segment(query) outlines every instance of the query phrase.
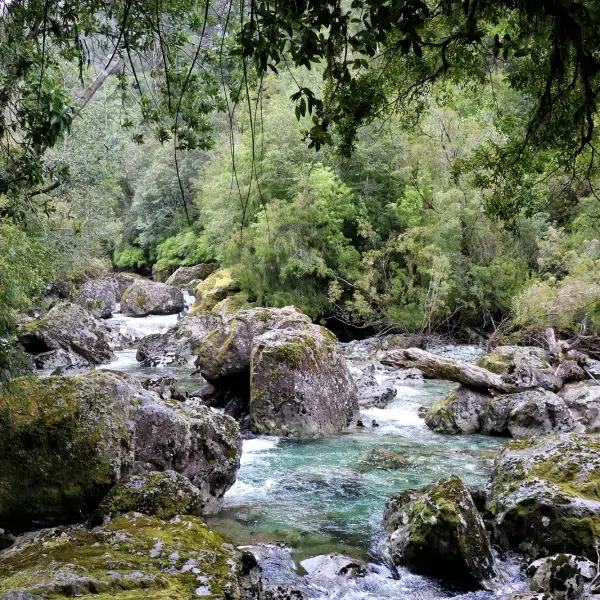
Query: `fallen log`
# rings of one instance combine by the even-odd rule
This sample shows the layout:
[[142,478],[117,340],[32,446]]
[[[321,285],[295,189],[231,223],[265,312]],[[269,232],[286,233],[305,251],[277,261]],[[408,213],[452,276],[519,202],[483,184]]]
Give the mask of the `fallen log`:
[[500,392],[511,393],[518,391],[517,387],[504,381],[501,376],[480,367],[461,361],[439,356],[420,349],[410,348],[411,349],[390,351],[381,359],[382,364],[400,368],[416,368],[422,371],[425,377],[430,378],[450,380],[480,390],[492,389]]

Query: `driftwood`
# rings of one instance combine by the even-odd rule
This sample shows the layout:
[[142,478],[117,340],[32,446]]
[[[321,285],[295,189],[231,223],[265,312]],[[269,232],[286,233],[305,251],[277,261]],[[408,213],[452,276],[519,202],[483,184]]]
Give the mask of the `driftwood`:
[[483,368],[461,361],[439,356],[420,349],[412,348],[405,350],[388,351],[380,361],[384,364],[399,368],[416,368],[422,371],[424,376],[428,378],[443,379],[454,381],[472,388],[483,390],[493,389],[500,392],[511,393],[519,391],[515,386],[504,381],[500,375],[491,372]]

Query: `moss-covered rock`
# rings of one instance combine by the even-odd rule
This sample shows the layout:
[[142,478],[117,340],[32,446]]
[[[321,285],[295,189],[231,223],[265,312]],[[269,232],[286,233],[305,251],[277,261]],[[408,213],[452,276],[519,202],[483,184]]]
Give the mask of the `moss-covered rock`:
[[596,574],[597,570],[596,565],[587,559],[569,554],[558,554],[551,557],[537,560],[528,567],[527,574],[533,577],[531,582],[530,589],[535,592],[543,592],[549,594],[553,600],[575,600],[581,596],[584,590],[584,583],[592,580]]
[[486,508],[491,517],[496,542],[503,547],[516,549],[534,557],[547,556],[561,551],[596,559],[595,543],[600,535],[600,438],[596,436],[570,433],[507,443],[496,460],[491,482],[491,494]]
[[530,390],[518,393],[493,396],[488,393],[471,389],[465,386],[461,386],[433,406],[426,414],[425,421],[429,428],[438,433],[455,434],[482,433],[488,435],[502,435],[518,438],[525,438],[534,436],[573,430],[576,424],[567,405],[557,394],[544,390]]
[[181,312],[185,307],[183,295],[181,289],[161,283],[142,279],[134,281],[125,291],[121,297],[121,309],[124,314],[136,317],[141,317],[153,314],[175,314]]
[[311,436],[337,434],[347,428],[358,415],[358,391],[344,358],[338,348],[335,336],[321,326],[305,324],[299,328],[281,328],[268,331],[255,339],[250,368],[250,397],[249,412],[254,432],[271,435]]
[[114,598],[156,600],[204,598],[217,600],[253,597],[249,589],[244,597],[246,566],[242,555],[197,517],[181,516],[168,521],[134,513],[116,517],[104,526],[89,531],[81,527],[65,527],[45,530],[21,536],[12,547],[0,553],[0,596],[11,591],[25,592],[49,598],[69,598],[74,596],[99,600],[110,600]]
[[27,352],[34,355],[60,349],[79,355],[92,364],[108,363],[115,358],[109,343],[110,334],[104,324],[96,319],[89,311],[79,305],[67,302],[61,302],[53,307],[47,314],[39,319],[29,322],[19,330],[19,341]]
[[407,490],[393,495],[388,501],[384,515],[384,526],[388,535],[388,546],[393,563],[405,566],[415,572],[440,578],[468,590],[493,589],[497,575],[490,544],[483,522],[467,489],[459,478],[453,476],[420,490]]
[[535,369],[545,369],[550,367],[548,352],[542,348],[525,346],[499,346],[493,351],[480,357],[475,364],[497,374],[502,374],[513,364],[524,364]]
[[188,479],[174,471],[146,473],[132,476],[120,482],[111,489],[100,505],[99,513],[110,517],[130,512],[136,512],[162,519],[170,519],[178,515],[188,514],[197,515],[201,514],[202,504],[201,493]]
[[209,312],[221,301],[227,297],[240,291],[238,283],[236,282],[230,269],[221,268],[215,271],[197,285],[194,291],[196,300],[191,310],[192,314],[197,314],[205,312]]
[[183,266],[176,269],[173,273],[165,282],[169,285],[180,287],[185,287],[194,281],[199,282],[204,280],[218,269],[219,265],[216,263],[203,263],[193,266]]
[[233,483],[240,463],[241,441],[237,424],[230,418],[212,411],[207,407],[165,402],[154,392],[145,390],[137,381],[123,374],[109,371],[99,371],[76,377],[18,378],[3,386],[0,391],[0,526],[15,531],[84,520],[98,505],[109,489],[135,468],[139,471],[174,470],[186,476],[200,491],[203,512],[214,512],[218,500]]
[[403,454],[383,448],[374,448],[360,461],[359,470],[365,472],[373,469],[382,470],[394,470],[408,468],[411,464],[409,457]]

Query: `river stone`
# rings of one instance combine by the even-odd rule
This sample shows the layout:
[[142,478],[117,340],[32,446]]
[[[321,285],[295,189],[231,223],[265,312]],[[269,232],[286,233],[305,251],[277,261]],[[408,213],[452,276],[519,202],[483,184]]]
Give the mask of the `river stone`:
[[407,456],[393,451],[382,448],[373,448],[361,461],[359,467],[361,471],[367,471],[372,469],[385,470],[394,470],[406,468],[411,466],[411,461]]
[[116,279],[107,278],[98,280],[91,280],[83,284],[75,293],[73,297],[73,301],[91,312],[97,318],[108,318],[115,312],[117,304],[120,298],[119,289],[119,285]]
[[59,367],[69,367],[84,368],[89,367],[88,361],[79,356],[61,349],[52,350],[35,355],[33,358],[36,368],[44,370],[53,370]]
[[150,390],[158,394],[162,400],[186,401],[185,395],[180,391],[178,381],[174,377],[164,376],[160,376],[155,378],[149,378],[141,382],[143,389]]
[[347,428],[358,415],[358,393],[343,356],[338,349],[336,337],[323,327],[302,323],[300,327],[274,329],[265,333],[254,340],[250,369],[250,397],[249,412],[254,432],[268,435],[299,436],[332,435],[337,434]]
[[533,592],[544,592],[550,594],[553,600],[575,600],[583,595],[584,583],[592,580],[596,574],[597,569],[595,564],[586,558],[567,554],[558,554],[547,558],[537,560],[528,567],[527,574],[533,577],[530,587]]
[[154,282],[148,280],[140,279],[134,281],[132,285],[126,289],[121,298],[121,309],[123,314],[137,317],[141,317],[153,314],[175,314],[183,311],[185,307],[183,294],[181,289],[161,283]]
[[600,386],[594,382],[582,381],[583,382],[570,383],[566,384],[558,394],[561,396],[569,408],[576,423],[582,431],[589,433],[596,433],[600,432]]
[[20,329],[18,336],[21,344],[28,353],[36,355],[53,350],[62,350],[76,354],[93,364],[108,363],[115,358],[109,344],[109,333],[105,326],[88,311],[76,304],[65,302],[61,302],[53,307],[46,315],[39,319],[29,322]]
[[237,551],[222,537],[207,526],[200,518],[193,516],[179,516],[169,521],[135,513],[130,513],[115,518],[106,524],[90,531],[78,526],[42,530],[20,536],[13,546],[0,554],[0,596],[12,592],[36,594],[45,598],[64,598],[79,597],[104,599],[115,598],[131,599],[204,598],[211,600],[258,598],[259,589],[255,583],[248,585],[248,571],[243,554]]
[[573,430],[575,423],[565,402],[557,395],[544,390],[530,390],[514,394],[502,394],[493,397],[487,393],[474,390],[465,386],[460,386],[457,390],[433,406],[426,414],[425,421],[429,428],[439,433],[457,434],[462,433],[470,434],[481,433],[488,435],[503,435],[521,438]]
[[209,312],[215,307],[217,303],[234,294],[239,291],[239,287],[230,269],[218,269],[197,285],[194,291],[196,299],[191,311],[193,315],[204,312]]
[[321,555],[306,559],[301,562],[301,566],[311,577],[316,578],[334,579],[341,576],[346,577],[363,577],[367,575],[368,571],[368,567],[366,563],[349,557],[338,554],[331,554],[329,555]]
[[388,536],[388,546],[392,561],[397,565],[402,565],[419,574],[433,576],[452,583],[465,590],[494,589],[497,574],[489,540],[482,520],[467,489],[458,477],[452,476],[422,489],[404,491],[393,495],[387,502],[384,515],[384,526]]
[[497,374],[502,374],[509,368],[511,364],[525,365],[538,370],[550,368],[548,352],[542,348],[530,346],[498,346],[497,348],[481,357],[476,361],[476,365],[486,369]]
[[189,267],[181,266],[166,280],[167,285],[182,287],[186,286],[194,281],[199,282],[204,280],[219,268],[218,263],[203,263]]
[[158,333],[148,335],[141,339],[138,345],[136,355],[136,360],[144,366],[154,367],[158,366],[177,365],[185,365],[188,361],[184,348],[178,342],[171,333]]
[[111,489],[100,505],[99,513],[110,517],[130,512],[136,512],[166,520],[182,514],[201,514],[202,504],[200,492],[187,478],[174,471],[144,473],[130,477],[120,482]]
[[110,371],[96,371],[82,376],[16,379],[3,388],[0,399],[0,526],[22,532],[33,527],[80,521],[92,512],[114,484],[134,472],[174,470],[186,476],[200,491],[203,513],[214,512],[218,500],[233,483],[240,463],[241,441],[237,424],[230,418],[212,411],[206,407],[189,407],[182,403],[167,404],[155,393],[144,389],[136,380],[124,374]]
[[285,307],[277,309],[259,308],[240,311],[224,318],[221,324],[206,336],[199,349],[196,365],[205,379],[213,381],[247,373],[250,368],[251,355],[255,344],[255,338],[270,330],[280,328],[292,329],[311,326],[310,318],[292,307]]
[[486,509],[491,517],[495,543],[505,548],[513,548],[536,558],[559,552],[566,552],[595,559],[597,533],[600,529],[600,437],[569,433],[523,440],[507,443],[496,459],[491,481],[491,488]]

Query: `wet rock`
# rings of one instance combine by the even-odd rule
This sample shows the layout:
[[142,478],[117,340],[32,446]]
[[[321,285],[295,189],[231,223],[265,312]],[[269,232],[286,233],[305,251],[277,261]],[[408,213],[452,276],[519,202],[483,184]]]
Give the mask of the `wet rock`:
[[600,439],[593,436],[569,433],[507,443],[496,460],[492,477],[490,495],[486,509],[491,517],[495,543],[505,548],[513,548],[536,558],[561,551],[596,559],[596,534],[600,526]]
[[167,285],[182,287],[186,286],[194,281],[199,282],[204,280],[219,268],[218,263],[203,263],[189,267],[182,266],[175,270],[171,276],[166,281]]
[[596,433],[600,432],[600,386],[594,382],[584,381],[583,382],[571,383],[565,385],[558,393],[569,408],[577,426],[582,431],[589,433]]
[[25,592],[39,595],[43,597],[62,598],[77,596],[108,598],[166,598],[174,594],[182,598],[202,597],[212,600],[227,598],[234,600],[258,596],[259,589],[249,590],[244,583],[247,579],[242,555],[217,533],[211,530],[200,518],[192,516],[179,516],[169,521],[134,513],[115,518],[105,525],[89,531],[80,526],[47,529],[21,536],[12,547],[0,554],[0,596],[10,592]]
[[359,390],[359,403],[361,407],[368,408],[374,407],[383,409],[386,408],[389,403],[395,399],[397,395],[397,391],[395,388],[391,388],[384,386],[377,386]]
[[494,373],[501,374],[508,370],[511,365],[518,365],[527,366],[533,369],[541,370],[550,368],[549,355],[547,351],[542,348],[530,346],[499,346],[495,350],[480,357],[476,362],[477,366],[484,368]]
[[301,565],[311,577],[316,578],[334,579],[338,577],[363,577],[367,575],[368,571],[368,567],[366,563],[349,557],[338,554],[331,554],[329,555],[321,555],[302,561]]
[[222,389],[208,383],[190,394],[190,399],[197,399],[207,406],[222,409],[223,413],[237,420],[241,419],[247,415],[249,410],[248,389],[237,389],[234,387]]
[[431,408],[425,418],[426,424],[435,432],[452,434],[471,433],[483,433],[489,435],[504,435],[521,438],[564,431],[573,431],[575,423],[567,406],[559,396],[544,390],[531,390],[514,394],[504,394],[496,396],[462,386]]
[[264,590],[260,596],[261,600],[308,600],[308,596],[302,591],[291,586],[283,585],[278,585]]
[[479,513],[483,513],[484,512],[487,499],[487,493],[486,488],[472,485],[466,486],[466,487]]
[[532,591],[550,594],[553,600],[575,600],[583,595],[584,583],[592,580],[596,574],[597,569],[595,564],[583,557],[566,554],[558,554],[553,556],[535,561],[527,568],[527,574],[533,577],[530,587]]
[[87,281],[76,291],[73,297],[73,302],[81,306],[92,313],[97,318],[108,318],[115,312],[117,304],[120,299],[118,280],[111,278]]
[[108,363],[115,358],[109,344],[109,333],[105,326],[90,313],[78,305],[67,302],[61,302],[55,306],[42,318],[29,322],[18,331],[19,342],[28,353],[37,355],[54,350],[61,350],[78,355],[92,364]]
[[164,377],[150,378],[141,382],[144,389],[152,391],[158,394],[162,400],[167,400],[184,401],[186,398],[184,394],[180,391],[177,380],[173,377],[163,376]]
[[468,491],[459,478],[452,476],[420,490],[407,490],[394,495],[388,500],[384,515],[384,526],[387,533],[390,556],[395,564],[404,565],[416,573],[432,576],[451,582],[466,590],[493,589],[497,575],[491,548],[483,522]]
[[76,367],[85,368],[89,366],[89,363],[80,356],[61,349],[56,350],[52,350],[35,355],[33,358],[36,368],[44,370],[53,370],[59,367]]
[[241,439],[237,425],[233,420],[206,407],[191,407],[182,402],[170,407],[154,393],[146,390],[135,380],[123,374],[109,371],[95,371],[83,376],[15,379],[0,393],[0,526],[9,526],[15,532],[38,526],[81,521],[95,509],[110,488],[123,478],[135,472],[174,470],[184,475],[200,490],[203,513],[213,512],[219,500],[236,479],[241,451]]
[[251,358],[250,377],[251,382],[249,411],[254,432],[270,435],[313,436],[336,434],[347,428],[358,415],[358,392],[343,357],[337,348],[337,341],[331,333],[319,326],[303,323],[301,328],[289,328],[273,329],[256,338]]
[[394,470],[407,468],[411,464],[409,459],[405,456],[396,452],[381,448],[374,448],[361,460],[360,467],[361,471],[374,469],[385,470]]
[[197,285],[194,291],[196,299],[191,312],[197,314],[204,312],[209,312],[221,301],[239,291],[239,287],[232,274],[231,270],[227,269],[218,269]]
[[187,364],[189,355],[186,356],[185,350],[179,342],[175,339],[171,333],[163,334],[162,333],[148,335],[141,339],[138,345],[136,356],[136,360],[144,366],[154,366],[183,365]]
[[172,314],[181,312],[185,307],[183,293],[179,288],[174,287],[161,283],[141,279],[135,280],[131,286],[127,288],[121,297],[121,309],[124,314],[136,317],[141,317],[153,314]]
[[201,493],[188,479],[174,471],[146,473],[132,476],[120,482],[112,488],[99,506],[98,513],[110,517],[131,512],[136,512],[166,520],[171,519],[177,515],[201,515],[202,504]]
[[222,321],[219,317],[210,314],[192,315],[188,314],[179,320],[170,332],[177,342],[183,346],[187,352],[194,353],[199,349],[206,337],[220,325]]

